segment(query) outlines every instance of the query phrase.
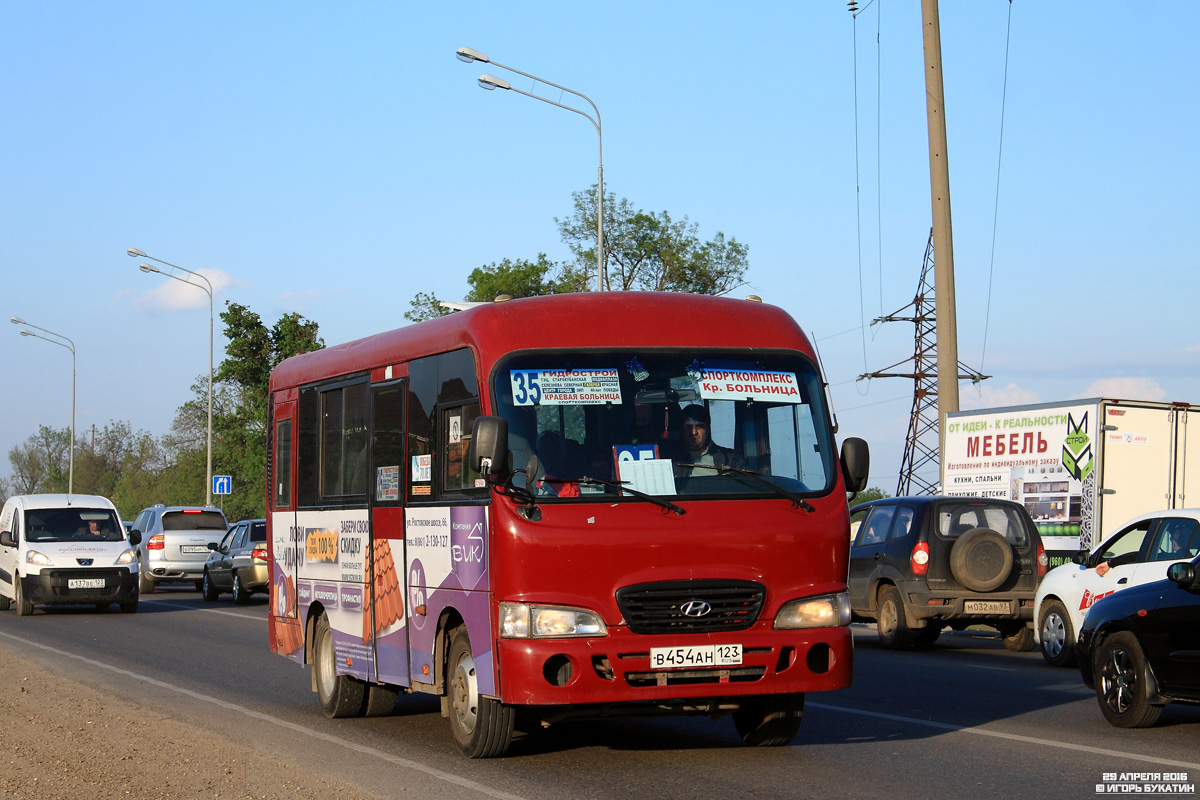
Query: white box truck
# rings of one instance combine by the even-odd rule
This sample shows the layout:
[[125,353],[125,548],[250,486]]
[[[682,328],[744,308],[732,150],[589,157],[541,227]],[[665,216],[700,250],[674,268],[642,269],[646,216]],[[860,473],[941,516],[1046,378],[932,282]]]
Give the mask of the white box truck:
[[[1125,521],[1144,512],[1200,505],[1200,405],[1093,398],[1063,402],[962,411],[948,414],[941,477],[944,495],[996,497],[1023,503],[1036,522],[1052,566],[1066,562],[1075,551],[1096,545]],[[1188,424],[1195,417],[1196,439],[1189,448]]]

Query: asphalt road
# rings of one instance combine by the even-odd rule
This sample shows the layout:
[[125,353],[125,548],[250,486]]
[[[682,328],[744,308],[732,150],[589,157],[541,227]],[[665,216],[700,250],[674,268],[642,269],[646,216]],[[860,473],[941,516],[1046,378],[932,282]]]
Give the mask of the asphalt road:
[[330,721],[319,711],[307,670],[270,653],[267,646],[266,597],[256,596],[248,606],[205,602],[193,591],[167,589],[143,598],[136,616],[85,608],[38,610],[31,618],[0,611],[0,647],[53,673],[138,705],[151,718],[167,717],[214,732],[291,765],[307,768],[381,797],[586,799],[807,798],[1060,798],[1095,796],[1098,784],[1115,784],[1105,773],[1187,773],[1186,783],[1200,786],[1200,708],[1170,706],[1156,728],[1126,732],[1107,725],[1076,671],[1046,667],[1037,653],[1009,654],[995,637],[977,633],[945,634],[931,650],[895,653],[880,649],[873,627],[857,625],[854,687],[834,693],[810,696],[800,734],[790,748],[750,749],[741,745],[731,721],[700,718],[569,723],[520,737],[505,759],[472,762],[458,755],[434,697],[401,698],[392,717]]

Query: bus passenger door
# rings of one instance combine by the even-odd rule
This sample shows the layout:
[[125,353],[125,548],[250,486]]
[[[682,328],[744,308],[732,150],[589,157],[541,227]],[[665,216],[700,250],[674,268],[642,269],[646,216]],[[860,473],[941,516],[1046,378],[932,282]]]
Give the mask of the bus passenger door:
[[376,680],[406,687],[410,684],[408,631],[405,609],[404,573],[405,561],[404,491],[405,471],[404,466],[406,381],[402,379],[391,383],[373,385],[371,392],[371,471],[368,488],[371,524],[368,555],[368,613],[364,615],[364,643],[370,634],[375,650]]
[[295,487],[296,400],[276,401],[272,409],[270,437],[271,441],[270,509],[271,531],[271,586],[270,603],[271,619],[270,640],[273,652],[303,661],[303,633],[298,615],[297,588],[298,564],[302,557],[303,537],[297,534]]

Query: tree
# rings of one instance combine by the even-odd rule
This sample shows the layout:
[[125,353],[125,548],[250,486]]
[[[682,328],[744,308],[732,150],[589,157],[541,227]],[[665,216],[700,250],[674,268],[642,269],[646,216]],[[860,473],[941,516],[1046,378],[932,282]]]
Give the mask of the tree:
[[[649,212],[636,208],[625,198],[617,202],[612,194],[605,198],[604,238],[607,287],[613,290],[671,291],[721,295],[745,284],[744,276],[748,265],[748,247],[719,232],[710,242],[700,242],[697,226],[686,218],[675,222],[667,211]],[[595,264],[596,191],[573,193],[574,214],[565,220],[556,219],[561,237],[575,256],[575,263],[564,269],[564,281],[580,287]]]
[[887,492],[877,487],[871,487],[853,496],[852,505],[858,505],[870,501],[886,498],[890,496]]
[[66,491],[68,487],[70,428],[57,429],[41,425],[36,433],[27,438],[25,442],[10,448],[8,456],[12,470],[7,486],[8,491],[15,495]]
[[[748,265],[748,246],[719,232],[706,243],[698,238],[698,226],[686,217],[677,222],[666,212],[646,212],[636,208],[626,199],[617,200],[610,194],[604,200],[605,225],[604,234],[608,288],[615,290],[650,290],[722,295],[744,284]],[[596,251],[596,190],[573,193],[574,214],[565,220],[555,219],[560,235],[574,256],[574,261],[554,263],[540,252],[536,261],[505,259],[473,270],[468,279],[471,288],[465,300],[490,303],[499,294],[521,297],[587,291],[595,287]],[[417,292],[405,317],[415,322],[450,314],[433,293]]]

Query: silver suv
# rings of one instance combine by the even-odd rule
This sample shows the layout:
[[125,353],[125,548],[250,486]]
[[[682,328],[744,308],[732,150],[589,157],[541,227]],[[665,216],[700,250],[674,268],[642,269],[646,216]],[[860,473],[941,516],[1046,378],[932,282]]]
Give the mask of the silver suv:
[[208,543],[219,543],[229,527],[221,509],[210,506],[203,507],[167,506],[160,504],[143,510],[134,521],[133,530],[140,533],[142,542],[138,545],[139,579],[139,590],[142,595],[152,593],[160,582],[193,582],[197,591],[201,591],[205,563],[211,551]]

